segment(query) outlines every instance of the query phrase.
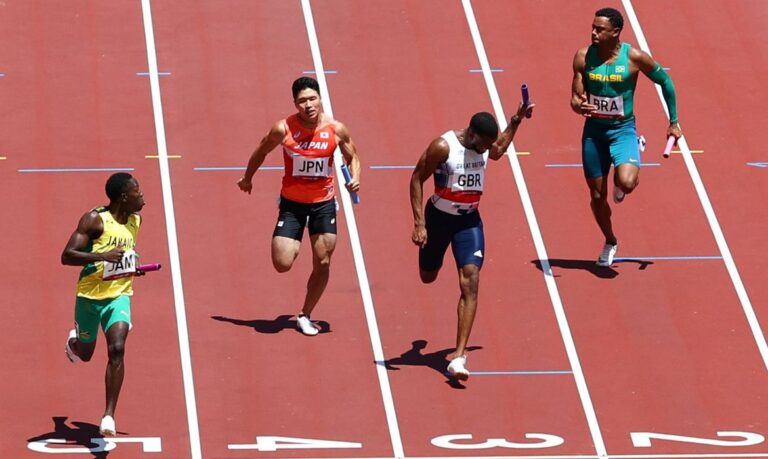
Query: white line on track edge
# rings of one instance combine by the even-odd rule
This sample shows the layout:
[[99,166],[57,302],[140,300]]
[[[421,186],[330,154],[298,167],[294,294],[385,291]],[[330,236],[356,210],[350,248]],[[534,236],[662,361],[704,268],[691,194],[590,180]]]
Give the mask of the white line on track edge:
[[[349,194],[344,186],[337,186],[341,194],[344,212],[347,223],[354,260],[365,312],[374,358],[377,363],[376,369],[379,382],[394,455],[398,458],[404,457],[404,451],[396,415],[393,397],[386,369],[381,363],[385,360],[383,348],[375,314],[372,296],[366,270],[353,207]],[[320,87],[324,112],[333,117],[330,95],[328,89],[311,7],[309,0],[301,0],[302,7],[315,69],[315,75]],[[343,159],[337,147],[335,154],[335,166],[337,183],[345,183],[340,168]]]
[[[713,234],[742,307],[765,367],[768,371],[768,344],[762,330],[725,238],[686,140],[684,136],[677,140],[680,150]],[[651,55],[651,52],[632,4],[631,0],[621,0],[636,36],[641,49]],[[654,85],[667,118],[669,118],[669,112],[660,85]]]
[[[609,456],[613,459],[719,459],[752,458],[768,458],[768,453],[671,453],[665,454],[662,453],[658,454],[619,454]],[[548,455],[531,455],[497,456],[492,455],[480,456],[408,456],[403,459],[602,459],[596,455],[582,455],[578,454],[570,455]],[[347,457],[346,459],[395,459],[391,457]],[[301,458],[304,459],[327,459],[325,458]]]
[[191,459],[202,459],[197,410],[196,404],[187,324],[181,274],[175,218],[162,106],[150,0],[141,0],[142,9],[152,101],[156,133],[163,197],[174,298],[178,332],[179,345],[190,441]]
[[[545,281],[552,303],[569,361],[574,374],[575,381],[595,449],[599,457],[607,457],[607,452],[594,408],[591,399],[564,309],[549,262],[542,236],[537,220],[515,148],[513,142],[509,147],[507,156],[511,165],[513,173],[537,254],[542,266]],[[493,77],[474,13],[470,0],[462,0],[462,3],[486,84],[500,129],[505,129],[507,125],[506,118]]]

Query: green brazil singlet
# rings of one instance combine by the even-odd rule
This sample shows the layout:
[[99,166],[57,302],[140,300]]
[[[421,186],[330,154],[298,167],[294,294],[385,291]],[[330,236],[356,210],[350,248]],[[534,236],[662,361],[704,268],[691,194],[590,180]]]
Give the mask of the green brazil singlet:
[[602,62],[598,55],[597,46],[591,45],[586,52],[585,85],[589,103],[598,106],[591,119],[602,124],[616,124],[634,118],[633,111],[633,99],[637,78],[631,78],[629,55],[630,45],[622,42],[617,59],[613,63]]

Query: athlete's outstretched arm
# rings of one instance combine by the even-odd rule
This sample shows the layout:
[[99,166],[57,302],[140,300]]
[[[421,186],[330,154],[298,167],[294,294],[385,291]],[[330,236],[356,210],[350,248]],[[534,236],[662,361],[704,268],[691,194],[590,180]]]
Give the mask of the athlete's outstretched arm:
[[284,124],[281,120],[274,125],[270,130],[268,134],[263,137],[260,143],[250,157],[246,170],[243,176],[237,183],[241,190],[250,194],[252,189],[252,178],[255,173],[262,164],[268,153],[269,153],[281,143],[286,133],[286,129]]
[[66,244],[61,256],[61,263],[64,265],[79,266],[84,266],[97,261],[108,261],[116,263],[123,259],[124,250],[119,247],[108,252],[100,253],[93,253],[85,250],[91,241],[99,238],[103,232],[103,223],[101,218],[96,211],[89,211],[81,217],[77,227]]
[[351,192],[358,192],[360,187],[360,171],[361,169],[356,147],[350,136],[347,127],[342,123],[337,123],[336,132],[338,139],[338,145],[352,176],[352,180],[344,186]]
[[442,138],[438,138],[432,141],[420,158],[416,165],[410,181],[410,198],[414,221],[414,229],[412,235],[412,241],[417,245],[421,247],[426,244],[427,238],[423,208],[423,184],[436,170],[439,164],[447,160],[449,153],[449,147],[446,141]]
[[504,131],[499,136],[489,150],[489,158],[493,160],[498,160],[504,155],[513,140],[519,126],[525,118],[526,114],[531,112],[535,106],[535,104],[531,104],[525,105],[521,102],[515,115],[511,119]]
[[633,48],[630,51],[630,59],[649,79],[655,83],[660,85],[662,89],[662,94],[669,110],[670,120],[670,125],[667,131],[667,136],[673,136],[678,139],[682,134],[678,124],[678,118],[676,102],[676,91],[673,83],[667,72],[648,54],[644,51]]

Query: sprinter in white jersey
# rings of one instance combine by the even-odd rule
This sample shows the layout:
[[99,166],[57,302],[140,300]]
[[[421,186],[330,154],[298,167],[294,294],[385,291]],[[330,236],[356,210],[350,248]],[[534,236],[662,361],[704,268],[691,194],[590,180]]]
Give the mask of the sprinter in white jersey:
[[[451,245],[459,276],[461,294],[458,304],[458,325],[455,353],[451,356],[447,371],[458,380],[467,380],[470,374],[466,368],[466,347],[476,312],[480,271],[485,256],[483,227],[478,208],[485,180],[485,168],[487,159],[497,160],[503,156],[513,139],[519,125],[527,112],[531,112],[534,106],[521,104],[505,130],[499,136],[499,127],[493,116],[485,112],[475,113],[466,129],[449,131],[431,142],[417,163],[410,182],[410,195],[414,221],[412,240],[419,248],[420,279],[425,283],[430,283],[437,279],[447,247]],[[430,176],[434,176],[435,192],[427,202],[423,211],[423,184]]]

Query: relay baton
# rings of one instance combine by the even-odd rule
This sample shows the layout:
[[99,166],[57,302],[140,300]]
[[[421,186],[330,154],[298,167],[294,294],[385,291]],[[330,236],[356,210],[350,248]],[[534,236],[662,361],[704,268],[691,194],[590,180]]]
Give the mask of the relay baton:
[[664,150],[663,153],[663,157],[665,158],[669,158],[671,151],[672,148],[675,143],[676,139],[674,136],[669,136]]
[[[346,164],[342,164],[341,166],[341,170],[347,184],[348,183],[352,180],[352,178],[348,168]],[[360,203],[360,199],[359,195],[355,192],[350,192],[351,199],[354,204],[358,204]]]
[[137,271],[145,272],[156,271],[160,270],[161,268],[161,264],[157,263],[153,263],[155,264],[146,264],[138,266]]
[[[529,95],[528,88],[527,84],[522,84],[521,89],[523,104],[527,107],[529,103]],[[526,118],[531,118],[532,114],[532,112],[530,111],[526,111],[526,115],[525,113]]]

